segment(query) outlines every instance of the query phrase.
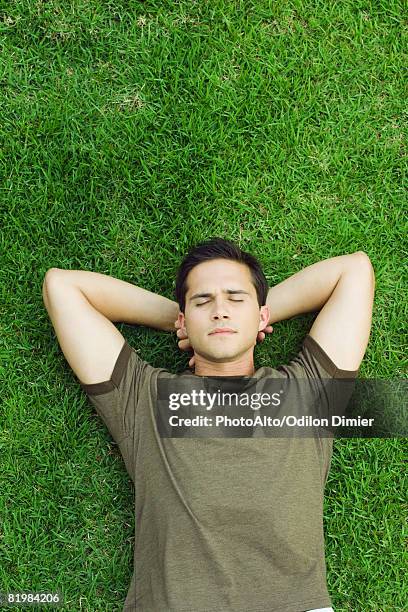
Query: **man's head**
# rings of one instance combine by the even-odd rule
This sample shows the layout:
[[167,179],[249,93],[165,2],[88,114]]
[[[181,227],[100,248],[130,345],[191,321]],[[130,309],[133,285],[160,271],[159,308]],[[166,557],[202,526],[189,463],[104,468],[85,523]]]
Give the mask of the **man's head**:
[[[268,285],[260,264],[254,256],[243,251],[231,241],[220,238],[213,238],[192,247],[182,262],[177,274],[175,294],[180,309],[179,320],[187,333],[195,355],[196,371],[203,375],[212,372],[231,375],[246,375],[253,370],[253,349],[256,344],[258,331],[262,330],[268,325],[269,311],[266,302],[268,291]],[[231,328],[233,333],[213,333],[220,328]]]

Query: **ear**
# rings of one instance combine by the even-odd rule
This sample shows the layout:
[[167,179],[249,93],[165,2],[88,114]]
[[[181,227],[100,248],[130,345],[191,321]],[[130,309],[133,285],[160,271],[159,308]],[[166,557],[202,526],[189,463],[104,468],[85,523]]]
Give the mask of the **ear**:
[[187,333],[185,326],[185,317],[184,313],[180,312],[179,311],[178,317],[178,321],[180,325],[183,332],[186,333]]
[[266,327],[268,326],[269,322],[270,315],[269,308],[266,304],[260,308],[260,320],[258,328],[258,331],[262,331]]

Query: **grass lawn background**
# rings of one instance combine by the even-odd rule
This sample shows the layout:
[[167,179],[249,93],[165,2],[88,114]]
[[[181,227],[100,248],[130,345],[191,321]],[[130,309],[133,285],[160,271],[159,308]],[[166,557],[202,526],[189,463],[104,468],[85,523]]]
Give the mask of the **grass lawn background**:
[[[371,337],[360,371],[360,378],[401,378],[406,376],[407,243],[406,200],[406,109],[407,23],[402,1],[260,2],[17,1],[2,4],[0,18],[2,60],[0,133],[1,211],[1,371],[3,382],[0,416],[0,591],[63,591],[66,610],[122,610],[133,569],[134,516],[132,484],[112,439],[85,396],[62,353],[42,301],[42,281],[50,267],[90,270],[114,276],[174,299],[174,274],[188,246],[213,235],[228,237],[259,257],[271,286],[318,260],[363,249],[369,256],[376,272],[376,290]],[[324,506],[328,584],[335,611],[402,611],[408,598],[403,527],[407,512],[403,456],[406,439],[338,439],[335,446]],[[181,372],[189,358],[178,350],[175,335],[131,325],[117,324],[124,336],[150,364]],[[312,314],[275,324],[274,331],[256,350],[256,367],[287,362],[297,351],[312,322]]]

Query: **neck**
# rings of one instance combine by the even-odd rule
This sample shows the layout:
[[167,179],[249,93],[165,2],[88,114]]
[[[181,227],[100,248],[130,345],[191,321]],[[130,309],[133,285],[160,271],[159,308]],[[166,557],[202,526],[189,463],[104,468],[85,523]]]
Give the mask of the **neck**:
[[221,362],[211,361],[202,356],[195,353],[195,369],[194,374],[198,376],[246,376],[250,377],[254,375],[255,371],[253,357],[253,350],[252,350],[237,358],[229,361]]

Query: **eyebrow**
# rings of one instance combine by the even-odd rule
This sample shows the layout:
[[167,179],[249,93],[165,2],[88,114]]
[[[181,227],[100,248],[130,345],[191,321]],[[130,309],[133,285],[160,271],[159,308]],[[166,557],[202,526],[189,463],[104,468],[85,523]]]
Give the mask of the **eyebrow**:
[[[191,301],[198,298],[207,297],[213,297],[213,295],[214,294],[206,292],[208,293],[198,293],[194,294],[190,299],[189,297],[189,301]],[[243,290],[239,290],[225,289],[227,290],[223,290],[223,292],[231,295],[236,294],[243,294],[250,295],[249,293]]]

